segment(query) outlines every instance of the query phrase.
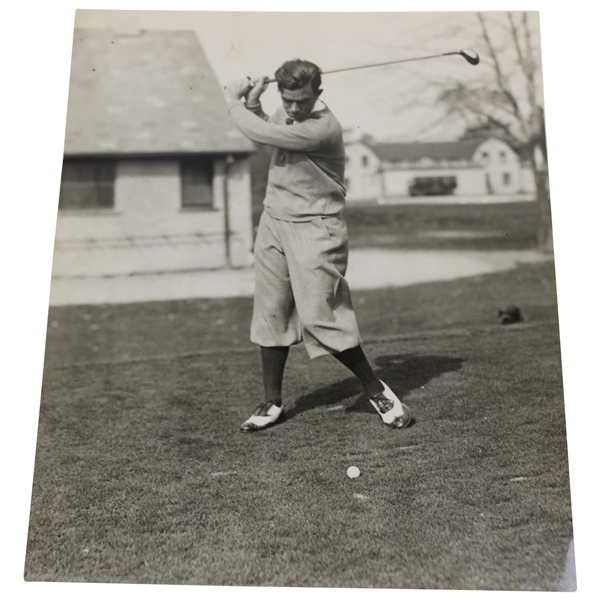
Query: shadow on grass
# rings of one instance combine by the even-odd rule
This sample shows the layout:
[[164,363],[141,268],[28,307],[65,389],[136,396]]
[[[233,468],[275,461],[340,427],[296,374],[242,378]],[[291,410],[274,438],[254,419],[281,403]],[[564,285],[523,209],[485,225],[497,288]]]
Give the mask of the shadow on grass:
[[[447,372],[457,371],[462,367],[463,359],[437,356],[391,355],[378,357],[375,362],[375,370],[378,376],[389,385],[400,399],[404,397],[411,391],[425,385],[430,381]],[[350,377],[320,389],[298,398],[294,406],[286,412],[286,421],[298,415],[311,410],[337,404],[352,396],[359,395],[357,399],[347,410],[353,412],[372,412],[372,408],[359,383],[355,377]]]

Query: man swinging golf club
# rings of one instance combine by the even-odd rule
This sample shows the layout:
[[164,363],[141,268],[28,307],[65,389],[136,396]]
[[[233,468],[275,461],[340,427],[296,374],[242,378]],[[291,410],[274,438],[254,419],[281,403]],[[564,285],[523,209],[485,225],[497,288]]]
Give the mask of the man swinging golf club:
[[296,59],[284,63],[274,74],[283,105],[271,116],[265,115],[259,99],[268,86],[269,77],[247,78],[229,83],[225,88],[229,114],[241,132],[254,142],[273,147],[264,206],[254,247],[256,273],[254,307],[251,328],[251,340],[261,347],[265,400],[240,427],[245,432],[261,430],[275,423],[282,415],[282,383],[284,369],[290,346],[303,341],[311,359],[330,353],[357,376],[368,398],[386,425],[401,429],[411,422],[410,411],[374,373],[361,347],[361,341],[345,275],[348,256],[348,232],[341,212],[345,204],[344,172],[345,154],[341,126],[329,108],[319,100],[321,93],[321,71],[314,63]]

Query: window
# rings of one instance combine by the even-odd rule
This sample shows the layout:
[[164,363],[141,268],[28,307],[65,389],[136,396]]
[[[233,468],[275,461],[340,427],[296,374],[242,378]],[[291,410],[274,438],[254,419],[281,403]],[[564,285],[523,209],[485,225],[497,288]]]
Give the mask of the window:
[[505,186],[510,186],[511,184],[511,177],[510,173],[503,173],[502,179],[504,187]]
[[59,209],[95,209],[112,208],[114,204],[114,185],[116,169],[115,160],[73,159],[68,158],[63,161],[59,201]]
[[193,158],[185,159],[181,161],[182,203],[182,207],[187,208],[203,208],[208,209],[213,208],[212,179],[213,175],[212,160],[200,157]]
[[505,163],[506,161],[506,152],[502,151],[499,153],[500,161],[500,162]]
[[363,155],[362,158],[362,166],[364,167],[368,167],[369,165],[369,158],[367,155]]

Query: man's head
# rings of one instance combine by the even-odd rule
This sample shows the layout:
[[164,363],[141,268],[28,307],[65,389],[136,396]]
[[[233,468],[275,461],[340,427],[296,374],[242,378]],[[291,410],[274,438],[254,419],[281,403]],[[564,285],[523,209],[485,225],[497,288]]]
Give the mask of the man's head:
[[286,62],[276,71],[275,75],[284,108],[289,117],[297,121],[301,121],[307,118],[312,112],[315,104],[321,93],[321,72],[318,66],[310,62],[297,59]]

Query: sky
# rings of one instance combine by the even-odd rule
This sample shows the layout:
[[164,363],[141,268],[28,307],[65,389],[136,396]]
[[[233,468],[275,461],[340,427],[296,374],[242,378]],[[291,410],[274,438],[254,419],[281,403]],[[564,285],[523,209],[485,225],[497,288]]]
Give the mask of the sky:
[[[289,5],[255,0],[251,4],[227,0],[56,0],[0,0],[0,115],[2,119],[0,141],[0,394],[1,494],[0,581],[5,598],[104,599],[108,593],[112,599],[215,598],[230,597],[271,599],[282,595],[280,589],[232,589],[186,587],[72,584],[24,584],[23,571],[35,451],[55,227],[65,129],[70,53],[75,10],[98,8],[149,10],[259,10],[285,10]],[[512,0],[509,7],[519,10],[538,10],[541,14],[544,79],[561,340],[578,581],[577,600],[598,598],[598,541],[600,534],[596,492],[597,428],[600,416],[596,378],[598,354],[597,281],[599,203],[597,186],[599,129],[597,118],[597,28],[600,21],[600,2],[593,0]],[[505,10],[507,0],[369,0],[368,4],[346,1],[345,8],[359,11],[422,10]],[[273,70],[287,52],[288,36],[260,28],[252,34],[262,53],[249,64],[240,63],[241,74]],[[397,597],[398,590],[344,590],[311,590],[311,596],[357,600]],[[327,79],[327,100],[339,111],[354,92],[371,106],[370,95],[376,84],[352,79],[357,87],[333,98],[333,75]],[[436,36],[424,36],[418,47],[406,41],[419,32],[416,26],[394,41],[402,52],[446,48]],[[464,591],[403,590],[403,598],[465,598]],[[293,7],[307,11],[338,10],[337,0],[304,0]],[[391,46],[359,21],[360,28],[371,34],[372,52],[391,53]],[[468,598],[513,599],[515,593],[471,591]],[[312,32],[304,42],[313,44],[315,60],[325,69],[339,66],[324,60]],[[361,53],[353,48],[353,33],[340,58],[363,59]],[[241,36],[250,36],[250,22],[245,19],[233,29]],[[285,589],[285,597],[304,598],[306,589]],[[214,51],[205,48],[212,62],[221,54],[216,39]],[[478,68],[466,64],[460,73],[479,73]],[[236,65],[219,76],[238,76]],[[408,68],[401,67],[403,85],[407,85]],[[420,69],[437,62],[412,63]],[[406,131],[406,118],[394,133]],[[335,27],[328,35],[345,35]],[[403,95],[392,89],[392,98]],[[470,39],[457,46],[472,45]]]
[[[258,13],[79,10],[74,21],[77,27],[108,27],[119,32],[134,29],[170,29],[195,31],[219,81],[224,85],[227,81],[245,76],[272,75],[281,63],[291,58],[302,58],[317,63],[323,71],[443,53],[469,48],[484,53],[479,24],[474,12],[432,13]],[[345,128],[359,134],[367,133],[382,141],[431,141],[456,139],[464,132],[465,121],[445,115],[445,107],[436,99],[442,86],[455,82],[481,82],[491,75],[485,61],[475,67],[457,55],[421,61],[373,68],[324,76],[322,100],[331,108]],[[271,85],[262,102],[269,113],[280,103],[275,86]],[[502,18],[497,12],[486,15],[491,24]]]

